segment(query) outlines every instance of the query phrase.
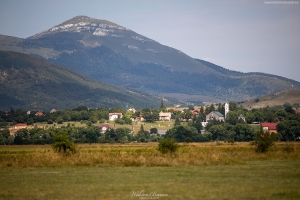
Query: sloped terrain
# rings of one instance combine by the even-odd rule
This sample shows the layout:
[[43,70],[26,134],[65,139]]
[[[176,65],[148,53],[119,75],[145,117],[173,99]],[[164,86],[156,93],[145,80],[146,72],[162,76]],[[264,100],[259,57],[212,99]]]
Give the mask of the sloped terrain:
[[285,104],[286,103],[290,103],[291,105],[298,104],[300,105],[300,89],[295,88],[291,88],[286,90],[280,91],[276,93],[263,96],[246,101],[242,103],[243,106],[248,109],[255,108],[263,108],[268,106],[270,107],[277,106],[281,106]]
[[58,109],[73,108],[82,105],[95,108],[100,107],[134,106],[138,108],[147,107],[159,107],[160,99],[147,94],[143,94],[139,92],[101,83],[67,69],[51,63],[45,60],[21,53],[0,51],[0,109],[9,109],[10,107],[32,109],[40,109],[45,110],[54,108]]
[[201,60],[194,59],[178,50],[172,48],[161,44],[126,28],[108,21],[95,19],[84,16],[77,16],[58,25],[26,39],[15,38],[4,36],[0,37],[0,50],[10,50],[24,52],[45,58],[51,62],[63,66],[99,81],[119,86],[123,86],[149,92],[166,95],[179,94],[199,96],[199,101],[204,101],[210,97],[217,99],[240,101],[284,90],[294,85],[295,88],[300,88],[300,83],[283,77],[260,73],[243,73],[229,70],[208,62]]

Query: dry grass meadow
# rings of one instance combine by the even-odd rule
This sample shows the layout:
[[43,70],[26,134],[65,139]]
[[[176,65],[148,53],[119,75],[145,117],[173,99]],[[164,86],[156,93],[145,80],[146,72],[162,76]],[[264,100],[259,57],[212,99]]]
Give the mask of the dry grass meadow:
[[[298,188],[300,181],[300,143],[278,143],[266,153],[255,153],[255,147],[247,143],[236,143],[232,144],[211,142],[213,143],[181,143],[177,154],[161,154],[157,149],[157,143],[104,144],[83,144],[77,145],[78,153],[71,156],[64,156],[53,152],[51,145],[5,146],[0,146],[0,199],[300,199],[300,192]],[[167,196],[155,196],[155,194],[167,194]]]
[[81,144],[77,145],[78,153],[71,156],[64,156],[53,152],[51,145],[46,145],[0,146],[0,168],[39,167],[51,167],[74,166],[110,166],[114,167],[133,166],[169,166],[212,165],[223,165],[244,164],[248,161],[261,160],[300,160],[300,143],[277,143],[275,147],[271,148],[269,152],[261,154],[255,152],[255,147],[247,143],[239,143],[231,144],[220,142],[214,142],[210,143],[186,143],[180,144],[180,148],[176,154],[161,154],[157,149],[157,143],[140,143],[118,144]]

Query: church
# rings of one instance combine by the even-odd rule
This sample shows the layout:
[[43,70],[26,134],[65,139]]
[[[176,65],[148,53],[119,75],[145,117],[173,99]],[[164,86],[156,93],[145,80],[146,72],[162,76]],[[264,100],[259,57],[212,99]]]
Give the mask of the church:
[[213,119],[220,121],[225,121],[226,118],[229,112],[229,105],[226,101],[225,106],[225,116],[221,113],[218,111],[213,111],[209,113],[206,117],[206,123],[207,123],[211,120],[215,120]]

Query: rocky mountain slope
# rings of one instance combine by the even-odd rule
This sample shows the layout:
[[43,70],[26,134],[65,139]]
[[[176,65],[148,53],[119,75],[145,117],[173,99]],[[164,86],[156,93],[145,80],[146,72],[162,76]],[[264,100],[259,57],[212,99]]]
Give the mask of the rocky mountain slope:
[[49,110],[53,108],[60,109],[73,108],[82,105],[94,108],[101,107],[115,107],[119,106],[124,108],[127,106],[135,106],[136,108],[151,107],[158,107],[161,100],[148,94],[144,94],[136,91],[101,83],[67,69],[51,63],[43,59],[34,57],[26,54],[6,51],[0,51],[0,109],[8,109],[11,107],[17,108]]
[[95,19],[84,16],[77,16],[60,24],[26,39],[15,38],[7,36],[0,37],[0,50],[6,50],[17,51],[36,55],[47,59],[51,62],[68,68],[90,77],[96,80],[112,84],[165,95],[172,94],[192,95],[202,101],[210,97],[217,99],[240,101],[247,99],[272,93],[289,88],[293,85],[300,89],[300,83],[296,81],[273,75],[260,73],[244,73],[228,70],[221,67],[205,61],[194,59],[176,49],[161,44],[126,28],[108,21]]

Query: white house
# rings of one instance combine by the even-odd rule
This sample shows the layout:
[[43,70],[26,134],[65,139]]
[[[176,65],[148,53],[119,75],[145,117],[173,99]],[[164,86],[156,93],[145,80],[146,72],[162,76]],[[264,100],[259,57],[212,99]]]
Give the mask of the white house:
[[115,119],[122,118],[123,117],[122,113],[109,113],[109,120],[112,121],[117,120]]
[[169,112],[165,113],[161,111],[159,114],[159,120],[168,121],[172,120],[171,119],[171,112]]

